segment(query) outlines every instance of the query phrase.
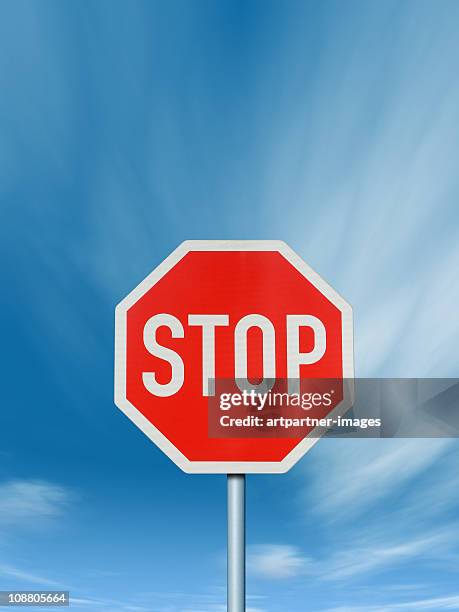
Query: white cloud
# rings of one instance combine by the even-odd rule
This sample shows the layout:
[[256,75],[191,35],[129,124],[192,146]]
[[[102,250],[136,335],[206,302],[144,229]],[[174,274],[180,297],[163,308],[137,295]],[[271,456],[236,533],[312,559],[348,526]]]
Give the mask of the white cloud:
[[301,575],[310,570],[310,560],[302,554],[298,548],[289,545],[271,544],[248,547],[247,562],[248,570],[261,577],[275,579],[283,579],[290,578]]
[[[173,610],[169,608],[163,612],[227,612],[227,604],[216,604],[209,607],[203,608],[193,608],[179,609],[177,608]],[[246,607],[246,612],[268,612],[264,608],[252,607]]]
[[316,580],[324,581],[347,582],[365,575],[377,573],[413,560],[434,560],[450,558],[452,547],[458,544],[457,527],[453,527],[428,533],[422,537],[386,541],[382,538],[359,542],[342,549],[336,548],[327,556],[311,558],[306,556],[300,548],[288,545],[268,544],[248,548],[248,569],[260,578],[271,579],[286,579],[302,576],[314,576]]
[[459,595],[450,595],[452,596],[439,597],[419,600],[415,600],[407,602],[396,602],[372,605],[367,605],[361,606],[345,605],[326,609],[322,612],[402,612],[406,610],[416,610],[414,611],[429,610],[439,612],[447,610],[459,610]]
[[316,450],[304,464],[307,470],[308,482],[304,492],[308,505],[331,521],[335,521],[353,519],[372,505],[381,501],[401,489],[411,481],[429,470],[449,449],[456,441],[449,439],[420,439],[325,440],[321,449]]
[[[227,612],[226,595],[226,585],[210,587],[208,592],[195,593],[178,591],[174,592],[168,591],[144,591],[135,593],[135,603],[108,599],[102,597],[88,596],[71,597],[72,606],[84,610],[88,608],[93,608],[103,612],[115,610],[122,612]],[[247,612],[268,612],[265,608],[260,606],[267,598],[263,595],[246,593]]]
[[23,583],[31,583],[43,586],[56,587],[62,587],[62,584],[58,582],[37,574],[17,568],[13,566],[0,563],[0,575],[8,578],[20,581]]
[[458,540],[455,536],[452,540],[450,531],[445,530],[429,534],[424,537],[409,540],[388,542],[384,544],[379,542],[370,542],[366,545],[356,546],[343,552],[336,552],[329,558],[318,564],[320,577],[324,580],[348,580],[366,574],[382,571],[388,567],[393,568],[402,563],[416,559],[429,559],[448,554],[449,544]]
[[11,480],[0,485],[0,526],[10,526],[34,523],[39,520],[57,517],[67,506],[72,496],[68,490],[61,486],[44,481],[24,480]]
[[[120,612],[153,612],[153,608],[149,606],[141,605],[122,601],[103,598],[91,597],[74,597],[70,593],[70,602],[72,608],[81,609],[79,608],[86,609],[88,608],[93,609],[97,609],[101,612],[116,610]],[[155,607],[155,612],[158,610]]]
[[433,610],[437,611],[442,610],[459,610],[459,595],[454,596],[433,598],[401,603],[389,605],[389,609],[394,611],[401,610]]
[[[55,518],[61,515],[68,505],[73,496],[67,488],[44,481],[32,480],[12,480],[0,484],[0,528],[6,534],[10,534],[13,528],[18,529],[30,526],[34,527],[41,522]],[[63,583],[45,576],[41,572],[37,572],[14,565],[10,562],[3,562],[0,558],[0,576],[7,578],[10,585],[13,580],[23,588],[26,584],[47,587],[64,588]]]

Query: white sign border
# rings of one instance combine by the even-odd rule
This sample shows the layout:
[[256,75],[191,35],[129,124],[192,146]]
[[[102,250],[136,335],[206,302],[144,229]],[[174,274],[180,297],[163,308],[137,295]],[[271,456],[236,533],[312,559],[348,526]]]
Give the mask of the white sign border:
[[350,381],[345,387],[343,400],[328,416],[332,418],[342,415],[352,406],[354,394],[353,382],[354,374],[353,321],[352,307],[284,242],[279,240],[251,240],[229,241],[207,240],[187,240],[181,244],[133,290],[117,305],[115,312],[115,376],[114,387],[115,405],[179,467],[185,472],[205,474],[218,473],[232,474],[241,473],[285,473],[295,465],[302,456],[308,452],[325,432],[328,428],[315,428],[313,438],[309,433],[281,462],[223,462],[191,461],[176,448],[169,439],[144,417],[126,397],[126,331],[127,311],[135,303],[181,260],[188,252],[196,251],[275,251],[280,253],[342,313],[342,338],[343,378]]

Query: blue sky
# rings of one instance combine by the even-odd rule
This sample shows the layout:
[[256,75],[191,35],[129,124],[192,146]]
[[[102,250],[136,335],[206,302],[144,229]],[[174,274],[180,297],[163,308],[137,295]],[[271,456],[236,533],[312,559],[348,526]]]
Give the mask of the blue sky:
[[[265,238],[285,240],[354,306],[357,374],[361,376],[457,376],[459,333],[459,175],[456,168],[459,157],[459,3],[452,1],[307,2],[121,1],[6,0],[0,4],[0,229],[4,285],[1,320],[3,402],[0,445],[0,588],[69,588],[76,610],[151,612],[220,612],[225,609],[226,481],[222,476],[190,476],[182,473],[112,404],[114,305],[184,239]],[[250,612],[384,612],[459,610],[459,447],[455,440],[327,440],[320,442],[288,475],[248,477],[248,605]]]

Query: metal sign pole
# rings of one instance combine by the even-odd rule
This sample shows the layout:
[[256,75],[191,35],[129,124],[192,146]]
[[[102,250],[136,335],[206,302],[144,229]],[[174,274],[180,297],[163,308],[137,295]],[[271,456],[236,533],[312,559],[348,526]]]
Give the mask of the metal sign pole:
[[227,554],[227,605],[228,612],[245,612],[246,608],[245,603],[246,598],[245,595],[245,474],[228,474],[227,478],[228,488],[228,545]]

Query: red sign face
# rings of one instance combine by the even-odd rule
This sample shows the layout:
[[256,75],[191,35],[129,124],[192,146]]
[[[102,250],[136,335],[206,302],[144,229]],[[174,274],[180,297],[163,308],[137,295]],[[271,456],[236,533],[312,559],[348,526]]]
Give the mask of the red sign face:
[[[118,305],[116,313],[115,402],[168,456],[187,472],[208,473],[285,472],[314,444],[318,437],[258,436],[220,436],[209,430],[209,407],[221,381],[243,381],[247,389],[245,397],[274,385],[275,380],[293,381],[308,379],[353,379],[352,314],[351,307],[284,243],[279,241],[187,241],[177,249]],[[350,406],[347,392],[341,388],[339,407],[334,402],[333,409],[342,413]],[[325,407],[321,414],[325,415],[332,409]]]

